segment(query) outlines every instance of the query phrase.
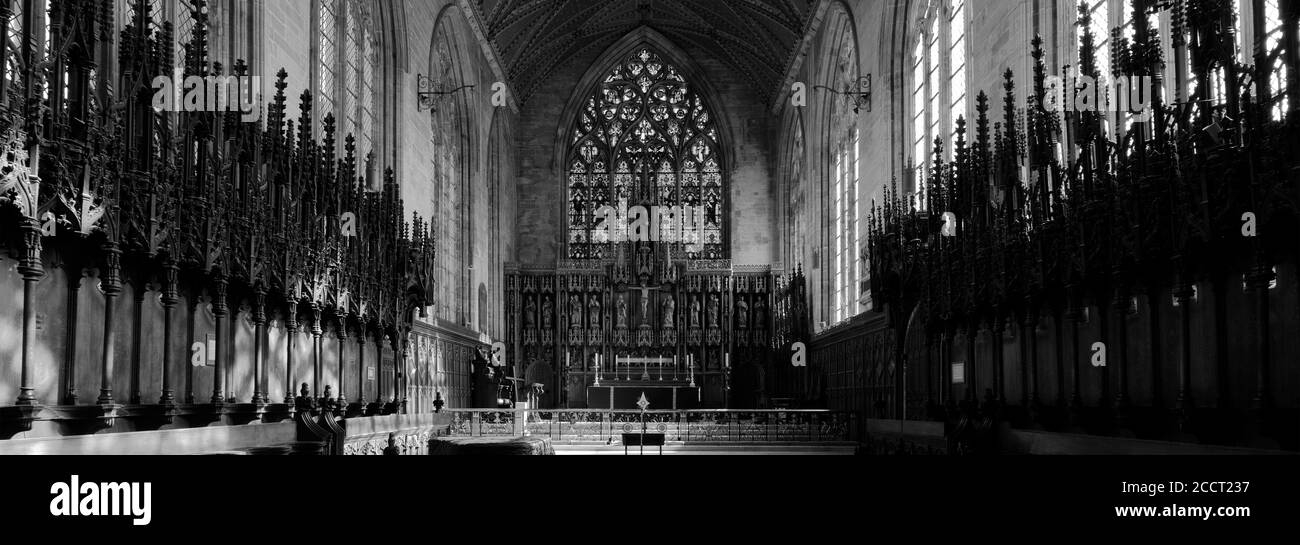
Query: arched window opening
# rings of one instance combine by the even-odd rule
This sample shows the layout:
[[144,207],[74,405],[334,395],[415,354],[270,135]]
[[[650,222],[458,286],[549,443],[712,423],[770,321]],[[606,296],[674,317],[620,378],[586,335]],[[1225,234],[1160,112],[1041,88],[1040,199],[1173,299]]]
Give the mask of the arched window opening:
[[[967,37],[968,10],[966,0],[933,0],[920,20],[919,31],[915,37],[911,61],[911,146],[912,182],[910,191],[916,206],[924,208],[925,179],[930,175],[933,144],[936,139],[954,140],[958,118],[969,118],[968,67],[969,41]],[[944,147],[945,156],[951,159],[954,147],[950,145]]]
[[[441,101],[428,113],[431,133],[426,160],[430,170],[432,220],[439,236],[438,267],[439,279],[438,316],[458,324],[472,323],[475,317],[471,314],[474,292],[470,276],[471,258],[470,205],[472,201],[468,179],[471,133],[470,117],[466,112],[465,93],[457,93]],[[459,46],[469,34],[462,17],[450,10],[439,22],[434,31],[430,54],[429,77],[434,88],[455,89],[463,86],[465,66]]]
[[[853,105],[848,100],[837,100],[828,112],[830,117],[827,121],[830,128],[830,169],[828,182],[830,231],[829,235],[830,293],[829,316],[834,323],[842,322],[858,314],[860,307],[860,285],[866,273],[859,257],[861,222],[859,207],[861,148],[858,126],[859,119],[852,110]],[[860,75],[856,40],[848,14],[844,13],[830,36],[838,42],[832,58],[836,62],[831,71],[831,87],[845,88],[857,81]],[[934,114],[935,124],[926,127],[938,127],[942,96],[925,95],[933,107],[927,109]],[[935,90],[939,87],[941,71],[926,72],[927,81],[932,81]]]
[[336,123],[340,151],[346,135],[354,136],[357,156],[363,165],[375,150],[376,130],[378,123],[375,82],[378,77],[379,43],[372,4],[364,0],[317,0],[316,15],[319,51],[316,82],[317,115],[320,120],[333,113]]
[[[720,138],[714,116],[700,95],[693,91],[677,67],[649,47],[640,47],[611,68],[584,104],[571,134],[566,173],[569,259],[602,259],[610,255],[611,241],[604,237],[610,233],[596,214],[605,205],[620,210],[637,206],[688,207],[703,211],[703,217],[697,221],[698,228],[675,232],[671,221],[660,226],[659,241],[667,241],[675,254],[691,260],[724,258],[726,254],[724,217],[727,189],[720,152]],[[619,232],[627,225],[608,226]]]
[[[21,50],[23,11],[24,3],[20,0],[8,0],[11,11],[10,18],[7,22],[6,37],[4,44],[4,77],[6,84],[5,88],[9,89],[11,85],[16,84],[21,71],[20,60]],[[1,102],[8,97],[0,97]]]
[[796,265],[801,264],[808,246],[807,229],[806,194],[804,173],[805,155],[804,131],[802,119],[796,115],[790,154],[786,220],[786,232],[788,236],[786,252],[786,267],[792,271]]
[[859,241],[860,223],[857,212],[860,175],[859,133],[855,127],[848,129],[848,136],[838,147],[832,160],[832,206],[834,223],[832,235],[834,247],[833,266],[833,278],[834,300],[833,317],[836,322],[846,320],[857,314],[859,262],[856,249]]

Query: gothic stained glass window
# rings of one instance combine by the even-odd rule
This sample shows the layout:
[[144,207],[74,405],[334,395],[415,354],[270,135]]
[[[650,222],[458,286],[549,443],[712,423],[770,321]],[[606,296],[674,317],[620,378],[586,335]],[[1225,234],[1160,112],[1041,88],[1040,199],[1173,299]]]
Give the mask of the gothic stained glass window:
[[912,87],[912,138],[913,142],[912,161],[915,166],[914,192],[919,194],[924,184],[923,180],[924,176],[928,146],[925,96],[926,80],[926,57],[924,53],[924,39],[918,40],[913,53]]
[[952,45],[949,49],[950,75],[949,91],[950,95],[950,122],[949,133],[951,142],[956,138],[957,119],[966,117],[967,94],[966,87],[967,43],[965,25],[966,21],[965,12],[965,0],[953,0],[949,18],[949,40]]
[[856,128],[852,128],[832,159],[832,202],[834,229],[833,290],[834,304],[832,310],[833,318],[837,323],[856,315],[858,275],[856,250],[860,231],[857,211],[860,173],[859,140]]
[[[674,254],[690,259],[724,259],[726,187],[718,131],[711,111],[678,70],[650,48],[641,47],[610,70],[584,104],[572,132],[565,179],[567,189],[568,257],[574,259],[600,259],[608,256],[610,243],[596,218],[596,212],[606,205],[621,210],[622,206],[701,207],[704,214],[699,228],[676,233],[669,222],[661,226],[660,240],[673,240]],[[627,227],[621,221],[611,226],[615,233]]]
[[[1282,120],[1289,106],[1286,90],[1288,77],[1284,56],[1280,53],[1273,57],[1273,62],[1269,86],[1278,101],[1271,109],[1272,118],[1277,121]],[[1271,55],[1281,47],[1284,28],[1280,11],[1281,0],[1264,0],[1264,29],[1265,35],[1264,42],[1266,54]]]
[[319,54],[317,80],[318,120],[332,112],[336,121],[338,150],[341,154],[346,135],[354,135],[357,157],[362,162],[374,150],[375,130],[378,123],[375,101],[375,82],[378,76],[379,48],[371,2],[362,0],[319,0],[317,6],[317,20],[319,39]]
[[[920,31],[915,38],[911,60],[911,161],[914,167],[911,193],[918,207],[924,207],[925,176],[929,172],[932,146],[936,138],[954,139],[958,117],[967,117],[968,95],[967,89],[969,44],[966,32],[969,11],[966,6],[967,0],[932,0],[919,26]],[[944,148],[945,155],[951,159],[955,147],[949,145]]]
[[4,77],[8,82],[15,82],[20,69],[19,60],[21,47],[23,4],[22,0],[8,0],[11,5],[12,13],[11,17],[6,23],[8,27],[5,46]]
[[174,66],[176,71],[183,73],[185,67],[186,53],[185,45],[192,40],[194,27],[194,8],[189,0],[179,0],[173,22],[175,29],[175,39]]
[[[1103,83],[1112,80],[1111,63],[1111,11],[1109,3],[1113,0],[1088,0],[1086,4],[1089,15],[1089,23],[1086,29],[1083,25],[1081,15],[1075,25],[1075,31],[1076,47],[1082,48],[1085,31],[1091,32],[1094,49],[1094,66],[1096,70],[1097,84],[1100,93],[1107,93],[1108,85]],[[1101,120],[1104,132],[1108,138],[1112,136],[1112,119],[1102,115]],[[1082,63],[1082,51],[1076,51],[1078,61]],[[1098,101],[1109,101],[1114,97],[1098,98]]]
[[319,0],[317,17],[318,21],[319,49],[317,92],[317,111],[322,120],[328,114],[334,112],[336,100],[335,96],[338,54],[337,47],[337,12],[335,4],[336,0]]
[[375,103],[375,82],[379,76],[377,70],[379,53],[369,16],[367,16],[367,24],[362,26],[360,33],[360,43],[363,48],[360,53],[361,61],[358,66],[362,72],[361,82],[362,86],[362,94],[358,114],[359,118],[357,135],[359,134],[357,145],[359,157],[366,158],[374,149],[374,133],[377,122]]

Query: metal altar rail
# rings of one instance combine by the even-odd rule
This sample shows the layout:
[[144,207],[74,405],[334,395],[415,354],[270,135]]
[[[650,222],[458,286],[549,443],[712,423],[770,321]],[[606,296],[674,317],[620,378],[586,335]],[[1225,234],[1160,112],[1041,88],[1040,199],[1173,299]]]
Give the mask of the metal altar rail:
[[450,434],[454,436],[503,436],[544,435],[555,441],[583,441],[606,442],[612,439],[621,439],[622,433],[664,433],[668,441],[697,442],[806,442],[857,441],[860,437],[858,415],[845,411],[803,410],[662,410],[655,411],[582,409],[545,410],[536,409],[496,410],[492,409],[458,409],[443,412],[451,412]]

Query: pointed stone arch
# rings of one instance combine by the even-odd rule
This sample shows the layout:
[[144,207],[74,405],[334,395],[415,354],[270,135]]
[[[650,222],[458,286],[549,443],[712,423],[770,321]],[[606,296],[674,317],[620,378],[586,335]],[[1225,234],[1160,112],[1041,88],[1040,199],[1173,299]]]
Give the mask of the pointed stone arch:
[[810,266],[805,266],[809,279],[809,296],[812,308],[817,309],[814,322],[833,323],[834,295],[834,271],[831,264],[834,249],[833,216],[827,212],[832,210],[832,166],[837,148],[841,143],[844,129],[858,120],[845,96],[825,89],[829,88],[841,92],[861,74],[861,51],[852,9],[841,0],[835,0],[827,9],[814,50],[817,56],[814,68],[814,81],[809,85],[810,101],[804,118],[806,157],[808,162],[806,195],[809,214],[809,244],[813,247]]
[[[472,265],[473,231],[470,224],[470,211],[474,198],[473,175],[477,170],[479,140],[472,89],[441,96],[432,110],[417,113],[429,117],[429,160],[433,177],[432,221],[439,238],[438,266],[442,289],[438,299],[438,317],[462,325],[473,322],[472,274],[468,269]],[[458,5],[447,5],[438,13],[430,37],[427,66],[421,69],[435,89],[450,91],[479,81],[477,75],[470,72],[474,65],[471,47],[476,43],[465,16]]]

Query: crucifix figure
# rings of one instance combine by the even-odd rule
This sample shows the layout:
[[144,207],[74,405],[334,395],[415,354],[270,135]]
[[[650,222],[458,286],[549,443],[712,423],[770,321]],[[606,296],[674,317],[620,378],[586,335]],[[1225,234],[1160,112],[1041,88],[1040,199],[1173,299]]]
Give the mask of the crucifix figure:
[[641,324],[649,326],[651,324],[650,317],[648,312],[649,308],[649,296],[651,291],[658,291],[662,289],[661,287],[651,287],[643,285],[636,289],[638,289],[641,293],[640,299],[641,315]]

